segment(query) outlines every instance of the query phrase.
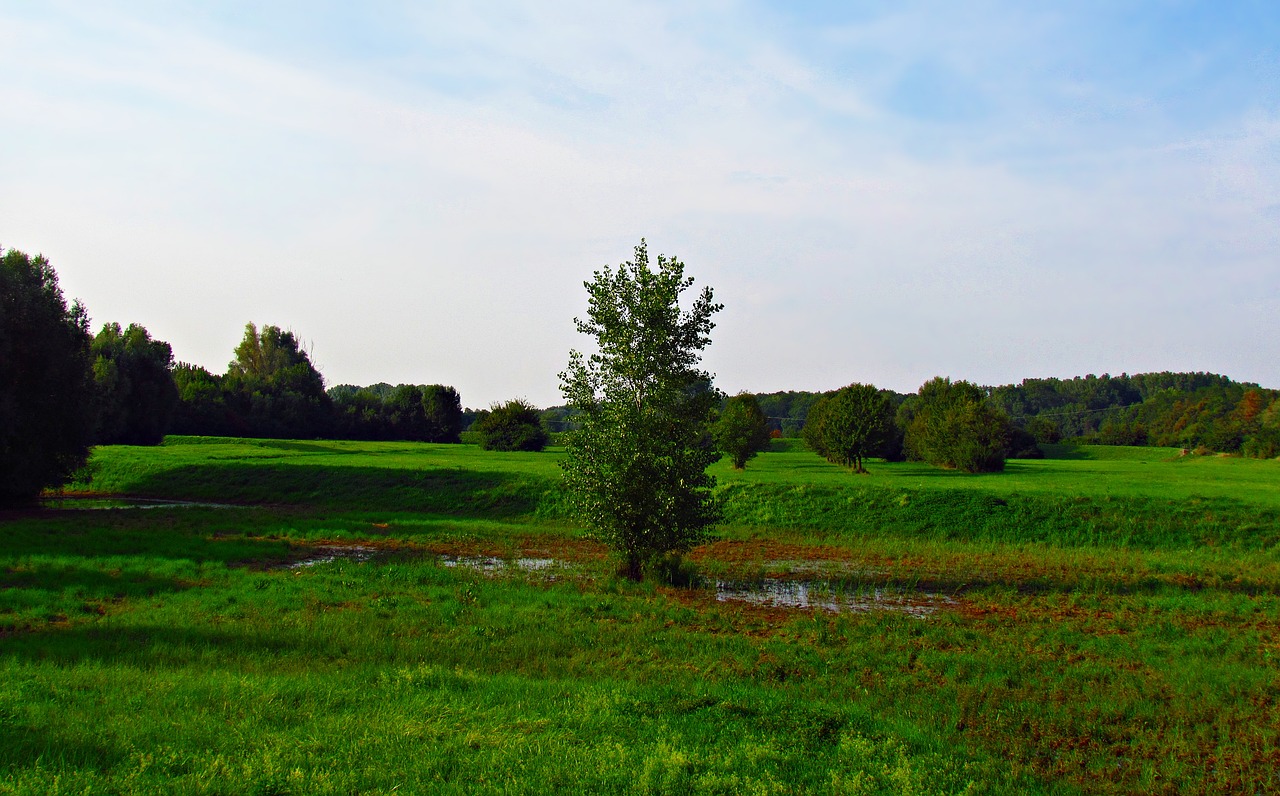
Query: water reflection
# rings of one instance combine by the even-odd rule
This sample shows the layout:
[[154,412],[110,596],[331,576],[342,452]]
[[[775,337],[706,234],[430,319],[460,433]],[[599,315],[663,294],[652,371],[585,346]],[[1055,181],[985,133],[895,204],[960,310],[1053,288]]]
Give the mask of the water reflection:
[[768,607],[823,610],[835,613],[866,613],[874,611],[889,611],[902,613],[919,618],[925,618],[941,608],[957,605],[956,600],[946,595],[924,592],[895,591],[882,588],[840,591],[829,582],[771,578],[754,581],[716,580],[716,601],[735,601]]
[[508,560],[490,556],[440,555],[438,559],[440,564],[446,567],[458,567],[475,570],[485,573],[496,573],[502,571],[510,566],[525,572],[541,571],[551,568],[558,562],[551,558],[540,558],[524,557]]
[[134,509],[189,508],[207,508],[224,509],[243,508],[243,506],[212,502],[137,498],[99,497],[52,497],[41,500],[41,507],[52,510],[101,510]]
[[318,545],[309,549],[310,555],[289,564],[285,568],[298,569],[333,562],[339,559],[345,559],[355,561],[367,561],[376,553],[376,548],[359,545]]

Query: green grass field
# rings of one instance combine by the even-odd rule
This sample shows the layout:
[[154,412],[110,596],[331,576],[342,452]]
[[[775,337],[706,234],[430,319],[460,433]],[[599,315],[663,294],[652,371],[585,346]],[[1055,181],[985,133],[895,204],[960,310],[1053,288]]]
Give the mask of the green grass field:
[[[0,793],[399,793],[500,792],[970,794],[1001,793],[1280,793],[1280,462],[1180,456],[1168,449],[1062,448],[1049,460],[1011,462],[1003,475],[964,476],[912,464],[870,463],[871,475],[857,477],[799,449],[764,453],[739,474],[716,464],[727,522],[689,558],[702,578],[688,589],[619,580],[604,550],[565,517],[556,452],[499,455],[470,446],[173,438],[160,448],[109,447],[95,452],[95,477],[68,494],[178,500],[215,505],[106,509],[64,507],[0,516]],[[840,612],[730,599],[729,583],[845,606]]]

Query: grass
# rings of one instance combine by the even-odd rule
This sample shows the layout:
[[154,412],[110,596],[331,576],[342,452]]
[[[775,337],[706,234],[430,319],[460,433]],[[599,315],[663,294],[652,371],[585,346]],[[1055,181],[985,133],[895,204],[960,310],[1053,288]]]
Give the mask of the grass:
[[[0,793],[342,793],[587,791],[629,793],[1268,793],[1280,790],[1280,563],[1276,462],[1144,456],[1163,452],[1075,449],[1069,458],[1017,463],[1004,475],[968,477],[873,462],[870,476],[854,476],[799,451],[762,454],[739,474],[717,465],[729,522],[690,557],[707,579],[822,578],[838,589],[942,592],[956,602],[923,620],[892,611],[834,614],[719,601],[711,587],[682,589],[617,580],[604,551],[563,516],[555,452],[500,455],[465,446],[171,438],[163,448],[100,448],[94,481],[71,491],[232,503],[242,507],[25,512],[0,521]],[[373,548],[373,557],[298,567],[319,544]],[[490,570],[446,565],[440,554],[492,556],[511,563]],[[547,571],[518,568],[521,556],[556,560]]]

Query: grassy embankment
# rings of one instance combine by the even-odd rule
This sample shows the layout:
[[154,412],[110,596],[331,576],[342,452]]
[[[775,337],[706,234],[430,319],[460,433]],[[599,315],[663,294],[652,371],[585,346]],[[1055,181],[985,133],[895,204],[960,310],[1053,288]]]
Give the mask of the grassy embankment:
[[[991,476],[963,476],[914,465],[872,465],[872,476],[855,477],[800,451],[763,454],[739,474],[717,464],[730,521],[692,557],[710,579],[804,578],[838,594],[946,594],[956,601],[923,619],[892,610],[836,614],[717,601],[714,588],[672,589],[617,581],[601,551],[562,517],[555,454],[490,454],[468,446],[176,439],[160,449],[106,448],[97,452],[96,492],[237,504],[244,507],[41,512],[6,516],[0,527],[0,792],[320,793],[586,789],[624,792],[1057,793],[1267,793],[1280,785],[1280,463],[1191,457],[1156,449],[1080,449]],[[289,569],[320,544],[375,547],[374,557]],[[495,571],[445,565],[439,554],[494,556],[509,562]],[[549,569],[521,569],[520,557],[556,560]]]

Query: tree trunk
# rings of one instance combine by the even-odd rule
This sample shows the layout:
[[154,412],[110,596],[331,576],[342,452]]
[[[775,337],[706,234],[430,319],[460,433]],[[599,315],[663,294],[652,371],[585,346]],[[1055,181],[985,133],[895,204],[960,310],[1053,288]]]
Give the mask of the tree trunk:
[[639,582],[643,579],[642,563],[642,559],[638,552],[632,551],[627,551],[623,574],[629,579],[635,582]]

